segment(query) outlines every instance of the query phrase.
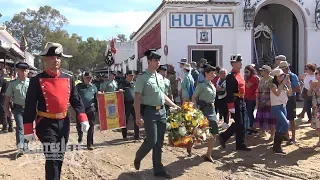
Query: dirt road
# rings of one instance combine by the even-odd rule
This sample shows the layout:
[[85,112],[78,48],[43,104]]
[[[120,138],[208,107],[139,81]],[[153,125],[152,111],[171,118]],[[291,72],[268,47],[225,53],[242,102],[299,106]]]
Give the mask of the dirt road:
[[[254,149],[252,152],[235,152],[235,146],[234,139],[229,140],[227,146],[227,150],[223,151],[219,146],[214,149],[214,159],[217,161],[213,164],[203,161],[202,155],[206,152],[206,144],[195,147],[193,157],[187,157],[184,149],[176,148],[165,145],[163,149],[163,162],[170,174],[176,179],[186,180],[203,179],[213,180],[224,179],[232,180],[239,179],[270,179],[274,180],[279,179],[320,179],[320,148],[313,148],[317,141],[315,131],[310,128],[310,124],[298,119],[297,145],[284,146],[284,151],[287,152],[287,156],[275,155],[272,151],[272,141],[267,140],[270,137],[261,138],[257,136],[253,136],[247,137],[247,144]],[[128,180],[150,180],[157,179],[153,177],[151,157],[151,152],[142,163],[142,170],[138,172],[134,170],[132,162],[136,151],[142,143],[131,140],[126,142],[122,141],[120,132],[107,131],[101,132],[98,129],[95,134],[95,151],[89,151],[85,150],[69,152],[66,155],[63,167],[62,179],[67,180],[107,180],[111,179]],[[27,154],[15,160],[15,133],[9,133],[0,135],[1,144],[0,149],[0,179],[7,180],[29,180],[44,179],[44,162],[42,153],[31,154]],[[71,133],[70,142],[75,144],[77,136],[74,124],[73,123]],[[297,112],[302,111],[299,108]]]

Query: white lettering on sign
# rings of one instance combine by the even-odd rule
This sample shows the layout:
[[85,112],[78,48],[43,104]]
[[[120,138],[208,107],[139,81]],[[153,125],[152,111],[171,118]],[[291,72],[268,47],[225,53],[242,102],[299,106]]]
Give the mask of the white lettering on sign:
[[173,28],[197,28],[201,27],[210,28],[233,28],[234,26],[234,14],[232,13],[171,13],[170,16],[170,27]]

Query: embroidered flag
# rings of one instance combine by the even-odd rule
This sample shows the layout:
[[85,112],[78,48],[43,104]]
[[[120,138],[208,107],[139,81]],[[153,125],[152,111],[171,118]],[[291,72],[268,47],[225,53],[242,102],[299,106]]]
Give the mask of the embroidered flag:
[[111,92],[113,93],[109,93],[99,94],[97,96],[98,103],[98,107],[100,122],[100,129],[101,131],[106,130],[117,129],[121,128],[126,127],[126,123],[124,113],[125,115],[124,106],[124,99],[123,92]]

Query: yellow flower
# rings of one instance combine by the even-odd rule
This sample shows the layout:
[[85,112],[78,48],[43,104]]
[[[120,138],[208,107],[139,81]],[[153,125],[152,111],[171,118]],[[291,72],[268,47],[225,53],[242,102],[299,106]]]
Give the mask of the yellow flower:
[[189,121],[192,119],[192,115],[188,113],[186,115],[185,113],[185,118],[188,122]]
[[179,127],[179,124],[176,122],[171,122],[171,127],[174,129]]
[[192,125],[193,127],[197,126],[198,122],[196,120],[192,120]]

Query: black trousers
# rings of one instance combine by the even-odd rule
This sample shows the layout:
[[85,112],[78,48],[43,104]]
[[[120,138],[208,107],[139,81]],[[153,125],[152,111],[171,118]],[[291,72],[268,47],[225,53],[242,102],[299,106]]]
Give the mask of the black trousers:
[[224,122],[228,124],[229,122],[229,114],[228,107],[227,103],[226,98],[220,99],[216,98],[216,101],[215,106],[217,110],[216,112],[219,112],[219,115],[224,117]]
[[[136,138],[139,138],[140,136],[139,130],[139,126],[135,123],[136,118],[135,117],[135,113],[133,101],[126,101],[125,104],[125,111],[126,121],[126,125],[128,125],[128,122],[130,114],[132,115],[134,122],[134,135],[135,133],[134,137]],[[127,138],[127,128],[122,128],[122,134],[123,138]]]
[[8,124],[12,129],[12,121],[11,117],[7,117],[5,111],[5,96],[6,95],[2,94],[0,96],[0,121],[3,125],[3,129],[7,129],[8,128]]
[[[96,109],[93,107],[88,107],[90,108],[86,108],[85,111],[88,118],[89,124],[90,126],[87,135],[87,146],[91,146],[93,145],[94,129],[94,125],[96,113]],[[78,142],[81,142],[83,138],[83,133],[81,129],[81,124],[79,120],[77,119],[76,123],[76,127],[78,134]]]
[[244,123],[246,118],[247,118],[247,114],[246,109],[245,102],[243,98],[236,98],[234,102],[235,104],[235,115],[233,116],[235,121],[226,131],[220,134],[221,138],[225,141],[226,141],[234,134],[236,134],[236,146],[237,148],[241,148],[246,147],[245,142],[244,144],[245,134],[245,127]]
[[[60,149],[61,146],[67,147],[68,137],[69,139],[70,122],[68,117],[64,118],[66,119],[60,120],[56,120],[44,118],[37,124],[36,128],[36,132],[39,139],[43,145],[44,154],[46,158],[45,167],[45,172],[46,180],[60,180],[61,170],[64,158],[65,149]],[[52,145],[56,145],[56,148],[58,148],[58,152],[56,149],[51,149]]]

